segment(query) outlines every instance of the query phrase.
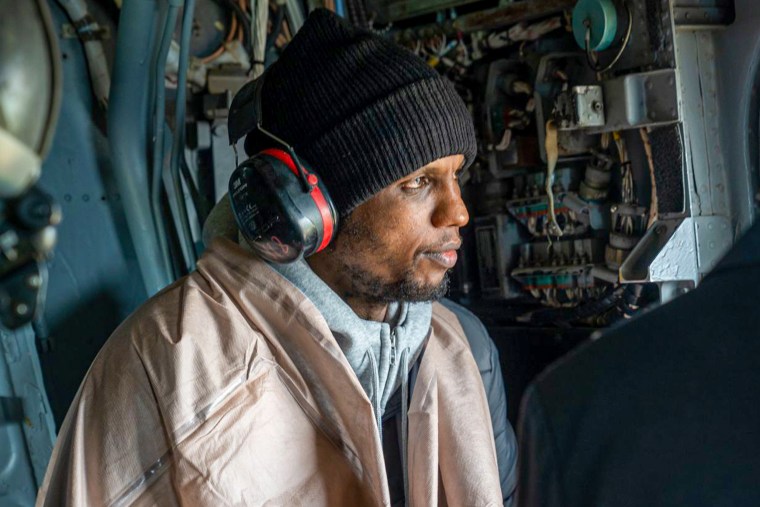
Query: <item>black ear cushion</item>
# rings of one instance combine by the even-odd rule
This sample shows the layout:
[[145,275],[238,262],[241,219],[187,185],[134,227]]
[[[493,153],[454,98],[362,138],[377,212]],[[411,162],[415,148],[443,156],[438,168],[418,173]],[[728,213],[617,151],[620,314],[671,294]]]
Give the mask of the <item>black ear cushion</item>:
[[291,262],[315,252],[323,242],[324,229],[322,215],[310,192],[305,191],[299,177],[283,162],[277,158],[264,154],[259,154],[242,163],[234,172],[230,180],[229,191],[233,213],[240,229],[254,250],[262,257],[269,261],[281,263]]

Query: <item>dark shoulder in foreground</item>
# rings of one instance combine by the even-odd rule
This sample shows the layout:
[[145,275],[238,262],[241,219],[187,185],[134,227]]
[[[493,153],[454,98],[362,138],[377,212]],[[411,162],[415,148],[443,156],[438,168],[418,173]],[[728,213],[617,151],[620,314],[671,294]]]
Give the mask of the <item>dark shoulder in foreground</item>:
[[545,372],[533,385],[524,407],[521,442],[529,447],[540,439],[543,452],[532,452],[520,469],[545,466],[555,469],[555,477],[564,496],[561,505],[570,506],[760,505],[760,431],[760,368],[756,367],[760,358],[760,262],[749,262],[745,250],[757,248],[760,230],[755,229],[699,288],[622,326],[583,347]]

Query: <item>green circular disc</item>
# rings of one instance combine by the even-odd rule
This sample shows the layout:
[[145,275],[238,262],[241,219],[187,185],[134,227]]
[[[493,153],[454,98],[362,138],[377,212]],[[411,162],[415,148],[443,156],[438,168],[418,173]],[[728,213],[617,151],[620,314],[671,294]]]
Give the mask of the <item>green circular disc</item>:
[[617,14],[615,6],[612,0],[579,0],[572,13],[572,26],[575,39],[580,48],[585,49],[586,23],[590,24],[591,33],[590,40],[590,49],[594,51],[603,51],[611,46],[617,31]]

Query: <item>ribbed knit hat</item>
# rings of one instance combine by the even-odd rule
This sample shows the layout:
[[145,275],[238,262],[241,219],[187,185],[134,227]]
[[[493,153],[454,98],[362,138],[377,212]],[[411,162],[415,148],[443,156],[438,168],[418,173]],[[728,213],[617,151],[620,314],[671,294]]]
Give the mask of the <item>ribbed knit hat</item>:
[[[476,143],[472,117],[451,83],[414,54],[386,38],[352,26],[328,10],[318,9],[311,14],[276,62],[267,71],[262,90],[263,126],[292,145],[299,157],[306,160],[327,185],[340,216],[344,217],[356,207],[393,182],[442,157],[457,154],[465,155],[465,167],[472,162],[476,153]],[[260,133],[251,133],[245,141],[246,152],[250,155],[264,147],[271,147],[271,140],[263,147]],[[252,93],[251,83],[240,91],[236,100]]]

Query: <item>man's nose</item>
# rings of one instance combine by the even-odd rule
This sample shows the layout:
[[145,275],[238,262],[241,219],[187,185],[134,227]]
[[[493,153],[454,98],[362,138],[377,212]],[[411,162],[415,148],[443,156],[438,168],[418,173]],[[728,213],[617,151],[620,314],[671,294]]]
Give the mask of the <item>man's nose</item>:
[[469,221],[469,215],[466,207],[461,197],[461,192],[458,182],[455,180],[449,183],[441,192],[438,203],[432,217],[432,222],[435,227],[464,227]]

